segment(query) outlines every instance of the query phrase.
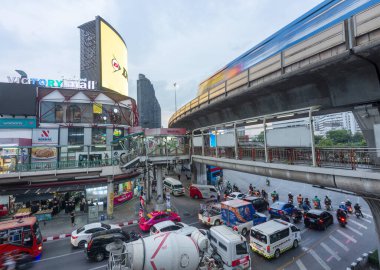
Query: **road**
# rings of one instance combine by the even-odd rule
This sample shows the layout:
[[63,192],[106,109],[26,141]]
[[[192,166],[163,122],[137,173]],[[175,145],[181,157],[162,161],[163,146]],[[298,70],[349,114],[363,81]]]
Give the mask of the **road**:
[[[246,192],[250,183],[260,189],[264,188],[268,191],[275,190],[280,193],[280,200],[286,199],[289,191],[295,194],[294,190],[310,198],[317,194],[321,199],[327,194],[332,200],[335,208],[338,203],[348,198],[353,202],[358,202],[362,205],[363,211],[366,215],[364,219],[357,219],[354,215],[350,217],[347,228],[342,228],[336,223],[325,231],[317,231],[305,229],[303,224],[298,225],[302,233],[302,241],[297,249],[290,250],[281,255],[279,259],[269,261],[256,254],[252,254],[252,269],[261,269],[312,270],[344,269],[361,254],[375,248],[378,244],[375,235],[373,220],[368,207],[362,199],[354,196],[312,187],[308,185],[273,179],[269,188],[265,186],[265,179],[248,174],[224,170],[224,179],[236,184]],[[33,269],[37,270],[48,269],[58,270],[62,269],[89,270],[106,269],[107,260],[101,263],[89,262],[85,257],[83,250],[72,249],[68,238],[45,243],[43,255],[40,261],[35,262]],[[190,199],[186,197],[172,197],[173,208],[181,215],[183,222],[200,228],[205,226],[198,223],[197,216],[200,201]],[[131,226],[129,230],[138,230],[138,226]]]

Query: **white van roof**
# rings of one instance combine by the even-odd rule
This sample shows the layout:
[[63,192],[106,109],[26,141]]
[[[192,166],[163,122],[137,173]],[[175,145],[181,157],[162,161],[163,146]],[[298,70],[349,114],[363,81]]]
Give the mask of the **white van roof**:
[[210,229],[211,235],[214,233],[219,235],[219,237],[223,239],[226,242],[240,242],[245,240],[243,237],[236,232],[232,230],[225,225],[221,225],[219,226],[212,226]]
[[215,186],[211,185],[204,185],[192,184],[191,186],[198,188],[215,188]]
[[166,181],[171,182],[173,184],[178,185],[182,185],[182,184],[179,180],[169,177],[167,177],[163,180]]
[[274,219],[276,220],[271,220],[255,226],[251,228],[253,230],[261,232],[266,235],[271,234],[277,231],[282,230],[286,228],[289,228],[292,224],[282,220],[280,220]]

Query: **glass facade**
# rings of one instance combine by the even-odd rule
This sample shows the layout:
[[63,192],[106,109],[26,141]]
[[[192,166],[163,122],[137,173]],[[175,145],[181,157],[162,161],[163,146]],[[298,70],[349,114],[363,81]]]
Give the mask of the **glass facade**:
[[71,145],[83,145],[84,143],[84,128],[82,127],[72,127],[68,128],[68,144]]

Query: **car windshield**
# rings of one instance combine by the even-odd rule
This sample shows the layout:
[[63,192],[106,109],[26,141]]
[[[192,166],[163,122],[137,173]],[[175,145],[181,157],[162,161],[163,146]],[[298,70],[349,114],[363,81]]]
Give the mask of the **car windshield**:
[[101,223],[101,227],[107,229],[108,231],[111,227],[111,226],[107,224]]
[[267,237],[259,232],[252,230],[251,231],[251,237],[252,237],[257,240],[265,244],[267,244]]
[[174,185],[174,188],[177,189],[181,189],[182,187],[182,185]]
[[236,245],[236,255],[243,255],[248,253],[247,251],[247,247],[246,242],[242,242],[242,243]]

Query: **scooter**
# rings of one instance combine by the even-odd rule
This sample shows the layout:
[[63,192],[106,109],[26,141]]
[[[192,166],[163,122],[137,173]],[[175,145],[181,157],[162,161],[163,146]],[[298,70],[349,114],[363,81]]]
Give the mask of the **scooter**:
[[321,207],[320,202],[316,201],[313,201],[314,207],[316,209],[321,209]]
[[347,223],[347,219],[344,217],[339,217],[338,220],[339,224],[343,227],[345,227]]
[[353,210],[352,206],[346,205],[346,210],[347,208],[348,213],[352,214],[353,212]]
[[355,210],[355,214],[357,218],[361,218],[360,217],[364,218],[364,216],[361,211],[362,210]]
[[325,207],[326,210],[329,211],[333,211],[333,208],[331,204],[326,204]]

